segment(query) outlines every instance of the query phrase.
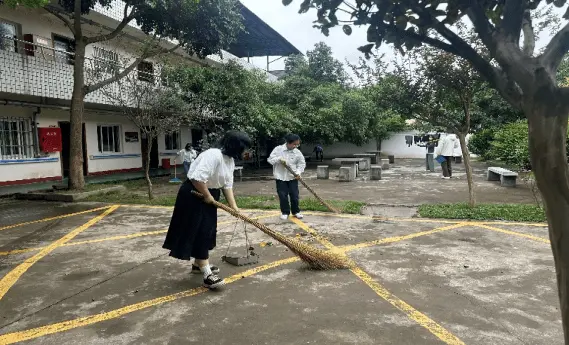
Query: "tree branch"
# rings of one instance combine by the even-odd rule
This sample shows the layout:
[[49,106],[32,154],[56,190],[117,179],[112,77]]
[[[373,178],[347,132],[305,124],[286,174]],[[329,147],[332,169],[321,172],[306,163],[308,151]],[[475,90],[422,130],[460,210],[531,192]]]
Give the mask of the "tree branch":
[[[527,4],[527,0],[506,0],[503,10],[502,17],[503,18],[498,29],[511,43],[519,44],[521,30],[524,16],[525,8]],[[532,37],[533,35],[533,29],[532,31]]]
[[[524,13],[522,24],[522,28],[524,36],[524,40],[523,51],[527,56],[533,56],[535,48],[535,35],[530,12],[529,10]],[[519,36],[518,39],[519,41]]]
[[87,44],[97,43],[98,42],[107,41],[112,39],[119,35],[123,30],[134,18],[135,9],[134,7],[129,16],[128,11],[129,6],[126,3],[123,12],[123,19],[115,29],[111,32],[107,34],[91,37],[86,38]]
[[[495,28],[491,25],[485,12],[481,5],[476,1],[470,1],[469,6],[466,11],[468,16],[473,23],[476,31],[480,37],[485,46],[489,49],[491,54],[494,55],[497,47],[497,41],[494,36],[495,32]],[[512,0],[508,1],[512,3]]]
[[552,38],[550,42],[547,46],[543,54],[539,57],[543,64],[548,68],[550,73],[555,74],[562,60],[565,55],[569,50],[569,22]]
[[75,38],[75,29],[72,24],[70,20],[66,18],[55,9],[50,6],[45,6],[44,9],[51,14],[60,20],[66,25],[73,35]]

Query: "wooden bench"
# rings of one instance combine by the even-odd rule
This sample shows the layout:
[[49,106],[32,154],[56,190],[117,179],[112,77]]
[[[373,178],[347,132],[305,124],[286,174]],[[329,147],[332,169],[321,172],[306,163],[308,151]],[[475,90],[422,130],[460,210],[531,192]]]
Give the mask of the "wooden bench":
[[243,179],[243,166],[237,166],[234,168],[234,172],[238,172],[240,178],[240,182],[244,181],[243,180],[242,177]]
[[518,175],[517,173],[504,168],[496,167],[489,167],[487,173],[487,181],[500,181],[501,186],[506,187],[516,187],[516,182]]

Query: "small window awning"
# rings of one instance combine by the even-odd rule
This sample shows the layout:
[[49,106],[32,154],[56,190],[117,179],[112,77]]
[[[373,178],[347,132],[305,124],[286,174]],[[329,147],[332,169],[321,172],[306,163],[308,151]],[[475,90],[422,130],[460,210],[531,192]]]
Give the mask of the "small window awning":
[[236,41],[226,50],[239,58],[249,57],[268,56],[287,56],[302,53],[277,32],[241,3],[239,3],[244,24],[245,30],[241,32]]

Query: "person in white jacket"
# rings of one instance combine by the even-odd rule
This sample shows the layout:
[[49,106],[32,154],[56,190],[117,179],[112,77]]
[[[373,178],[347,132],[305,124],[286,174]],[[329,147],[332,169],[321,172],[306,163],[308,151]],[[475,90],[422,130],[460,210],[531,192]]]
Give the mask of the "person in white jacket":
[[[291,213],[298,219],[303,219],[299,205],[299,194],[298,179],[304,171],[306,167],[306,163],[303,155],[297,147],[300,145],[300,137],[295,134],[288,134],[285,138],[285,144],[275,147],[267,160],[273,167],[273,172],[276,183],[277,192],[279,197],[281,213],[281,219],[286,221]],[[295,172],[295,175],[291,174],[285,167],[283,161]]]
[[190,169],[190,167],[193,162],[197,157],[197,153],[192,147],[190,143],[187,143],[184,149],[180,150],[177,154],[182,157],[183,164],[184,168],[184,176],[188,176],[187,175]]
[[452,165],[451,161],[454,157],[454,150],[459,147],[458,140],[455,134],[448,134],[439,144],[435,152],[436,156],[440,156],[444,157],[445,161],[441,163],[443,174],[442,179],[450,179],[452,176]]

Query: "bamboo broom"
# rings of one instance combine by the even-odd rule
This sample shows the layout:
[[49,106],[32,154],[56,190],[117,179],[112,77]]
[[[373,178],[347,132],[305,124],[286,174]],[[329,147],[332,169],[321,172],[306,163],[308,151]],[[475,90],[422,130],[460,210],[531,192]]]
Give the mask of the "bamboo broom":
[[[289,238],[278,232],[271,229],[265,225],[244,215],[237,212],[230,207],[214,200],[213,205],[225,211],[233,216],[246,222],[256,227],[266,234],[283,244],[303,261],[308,264],[311,268],[319,270],[324,270],[343,269],[351,267],[350,260],[340,254],[322,250],[314,247],[295,239]],[[203,198],[203,195],[195,191],[191,191],[197,196]]]
[[281,162],[289,172],[295,176],[303,185],[306,189],[312,193],[312,194],[318,201],[332,212],[335,213],[340,213],[340,211],[335,208],[318,196],[314,190],[299,176],[301,175],[297,175],[292,169],[285,161],[281,161]]

